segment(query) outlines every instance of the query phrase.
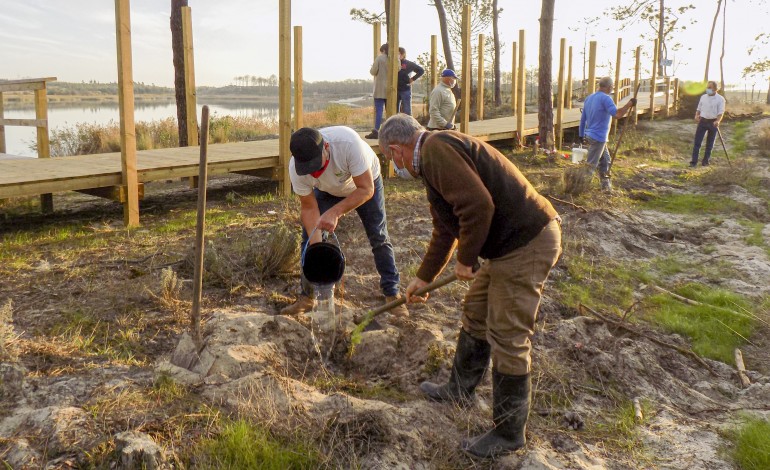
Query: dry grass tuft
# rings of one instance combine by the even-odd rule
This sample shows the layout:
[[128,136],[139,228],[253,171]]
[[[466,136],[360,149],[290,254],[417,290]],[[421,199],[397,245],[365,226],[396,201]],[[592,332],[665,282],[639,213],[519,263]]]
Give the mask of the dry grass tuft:
[[14,332],[12,324],[13,305],[11,299],[8,299],[4,305],[0,306],[0,362],[11,361],[15,361],[17,357],[16,342],[17,336]]
[[165,310],[172,312],[176,317],[181,317],[188,309],[190,303],[181,299],[182,283],[179,279],[177,274],[172,268],[168,267],[161,270],[160,285],[157,293],[148,290],[149,295]]
[[593,168],[587,165],[581,165],[577,166],[571,166],[566,168],[563,177],[563,186],[565,194],[569,194],[573,196],[577,196],[585,192],[590,188],[594,170]]
[[766,151],[770,151],[770,121],[765,121],[757,125],[757,131],[755,137],[756,143],[760,150]]
[[758,181],[756,165],[749,161],[745,160],[734,161],[732,166],[712,166],[709,171],[701,176],[701,180],[702,184],[713,187],[725,187],[733,185],[738,185],[744,187]]
[[272,228],[265,239],[264,243],[258,245],[253,248],[253,259],[261,280],[292,272],[295,269],[299,259],[299,238],[297,232],[285,223],[282,223]]

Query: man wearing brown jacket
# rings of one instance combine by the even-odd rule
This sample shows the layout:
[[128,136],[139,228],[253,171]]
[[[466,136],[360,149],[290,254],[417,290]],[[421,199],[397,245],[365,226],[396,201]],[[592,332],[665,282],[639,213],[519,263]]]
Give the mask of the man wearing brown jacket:
[[[400,177],[421,178],[426,186],[433,222],[433,233],[421,266],[405,292],[409,302],[425,302],[429,296],[419,297],[412,294],[435,279],[448,263],[453,252],[457,247],[457,259],[454,271],[459,279],[473,281],[464,299],[461,328],[449,382],[443,385],[424,381],[419,387],[428,398],[438,401],[449,401],[464,405],[472,403],[475,390],[488,366],[491,357],[493,364],[493,427],[490,431],[463,441],[462,449],[471,455],[488,458],[510,452],[524,446],[530,399],[531,339],[544,284],[548,275],[561,253],[560,218],[550,203],[538,193],[512,162],[494,148],[475,138],[454,131],[428,132],[411,116],[401,114],[391,117],[382,124],[379,134],[379,145],[386,157],[391,159]],[[472,268],[480,256],[485,261],[475,273]]]

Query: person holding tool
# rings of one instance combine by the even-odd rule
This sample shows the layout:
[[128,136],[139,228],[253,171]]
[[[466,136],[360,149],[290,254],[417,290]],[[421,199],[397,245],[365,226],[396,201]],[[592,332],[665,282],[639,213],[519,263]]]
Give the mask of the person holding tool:
[[454,71],[450,69],[446,69],[441,72],[441,80],[431,93],[429,101],[429,112],[430,118],[427,126],[428,130],[434,130],[455,129],[454,123],[457,106],[457,102],[452,89],[456,85],[457,77]]
[[[300,198],[300,218],[303,229],[302,240],[304,246],[309,234],[315,232],[310,244],[321,241],[322,231],[334,232],[340,217],[355,209],[362,222],[371,246],[376,268],[380,276],[380,287],[388,302],[398,299],[400,279],[396,265],[393,247],[390,241],[387,228],[383,186],[379,160],[373,150],[354,130],[344,126],[334,126],[318,130],[305,127],[294,132],[290,139],[291,156],[289,170],[293,190]],[[301,294],[296,302],[280,311],[285,315],[296,315],[312,309],[314,302],[310,295],[310,286],[303,277]],[[408,316],[408,309],[402,305],[391,310],[391,314],[400,317]]]
[[709,166],[710,162],[710,158],[717,135],[719,131],[719,127],[725,110],[725,101],[724,97],[718,94],[718,87],[716,81],[709,81],[707,85],[706,94],[702,95],[699,101],[694,119],[698,124],[695,135],[692,155],[690,167],[696,167],[698,163],[699,154],[704,135],[707,136],[705,152],[702,161],[702,166]]
[[604,77],[599,80],[599,90],[586,98],[582,111],[579,129],[579,136],[588,147],[587,162],[594,170],[598,168],[600,176],[602,190],[609,192],[612,188],[609,171],[610,157],[607,145],[611,120],[614,117],[620,120],[638,101],[633,97],[621,108],[617,108],[611,96],[613,89],[613,80],[609,77]]
[[[420,178],[425,184],[433,222],[433,231],[429,246],[415,277],[406,288],[407,303],[423,303],[429,295],[417,296],[415,291],[427,285],[441,273],[457,247],[457,259],[454,270],[457,278],[472,282],[463,302],[462,323],[450,378],[447,384],[422,383],[419,388],[431,400],[470,404],[491,359],[493,363],[493,427],[490,431],[463,441],[461,449],[474,456],[489,458],[510,452],[524,446],[531,395],[531,340],[545,280],[561,254],[560,218],[548,200],[539,194],[513,163],[497,150],[476,138],[454,131],[428,132],[411,116],[399,114],[384,121],[379,134],[379,144],[385,156],[391,160],[402,178]],[[480,257],[486,260],[477,271],[472,268]]]

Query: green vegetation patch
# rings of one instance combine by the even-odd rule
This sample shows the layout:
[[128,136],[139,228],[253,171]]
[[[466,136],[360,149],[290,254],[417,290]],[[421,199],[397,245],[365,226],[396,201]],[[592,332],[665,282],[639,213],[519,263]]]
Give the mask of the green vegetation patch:
[[700,355],[734,365],[734,349],[748,342],[756,326],[756,316],[753,305],[747,298],[729,291],[699,284],[690,283],[674,289],[675,293],[705,305],[689,305],[675,299],[667,294],[661,294],[650,297],[649,302],[655,308],[647,309],[647,313],[653,321],[669,331],[687,336],[691,340],[693,350]]
[[[739,121],[733,127],[733,134],[730,140],[731,147],[733,154],[738,155],[742,154],[746,151],[747,145],[747,136],[751,121]],[[721,142],[716,144],[721,146]]]
[[770,468],[770,422],[764,419],[756,418],[748,418],[730,437],[734,444],[732,451],[732,456],[735,461],[742,470],[760,470]]
[[245,420],[239,420],[224,424],[219,435],[202,443],[200,453],[196,459],[196,468],[213,469],[248,469],[259,470],[314,469],[320,467],[322,460],[319,452],[298,441],[284,441],[277,439],[265,430]]
[[639,202],[639,206],[643,209],[648,209],[681,214],[730,214],[741,213],[748,210],[746,206],[727,197],[715,195],[687,194],[669,194],[661,194],[659,197],[644,201]]
[[372,400],[377,400],[389,402],[404,402],[409,400],[410,398],[407,394],[397,388],[381,383],[372,385],[340,375],[327,375],[329,376],[319,378],[310,383],[313,386],[326,394],[337,392],[345,393],[358,398]]

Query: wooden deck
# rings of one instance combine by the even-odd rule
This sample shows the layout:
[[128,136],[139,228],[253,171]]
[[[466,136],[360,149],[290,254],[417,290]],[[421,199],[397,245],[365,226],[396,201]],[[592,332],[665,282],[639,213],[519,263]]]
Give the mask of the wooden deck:
[[[121,153],[110,153],[56,158],[0,158],[0,199],[70,191],[82,191],[117,199],[115,191],[108,191],[121,185]],[[258,141],[209,145],[209,174],[243,173],[259,176],[271,177],[278,164],[278,139]],[[139,182],[143,183],[198,175],[199,147],[186,147],[141,151],[137,154],[137,169]],[[511,139],[515,136],[516,121],[514,116],[470,122],[470,134],[490,142]],[[563,126],[565,130],[579,126],[580,110],[578,104],[572,109],[564,109]],[[525,115],[525,136],[537,134],[537,113]],[[637,109],[640,115],[649,113],[649,97],[640,94]],[[656,110],[664,109],[665,105],[664,92],[655,98]],[[367,140],[375,150],[379,151],[376,140]],[[673,105],[672,98],[669,105]]]

